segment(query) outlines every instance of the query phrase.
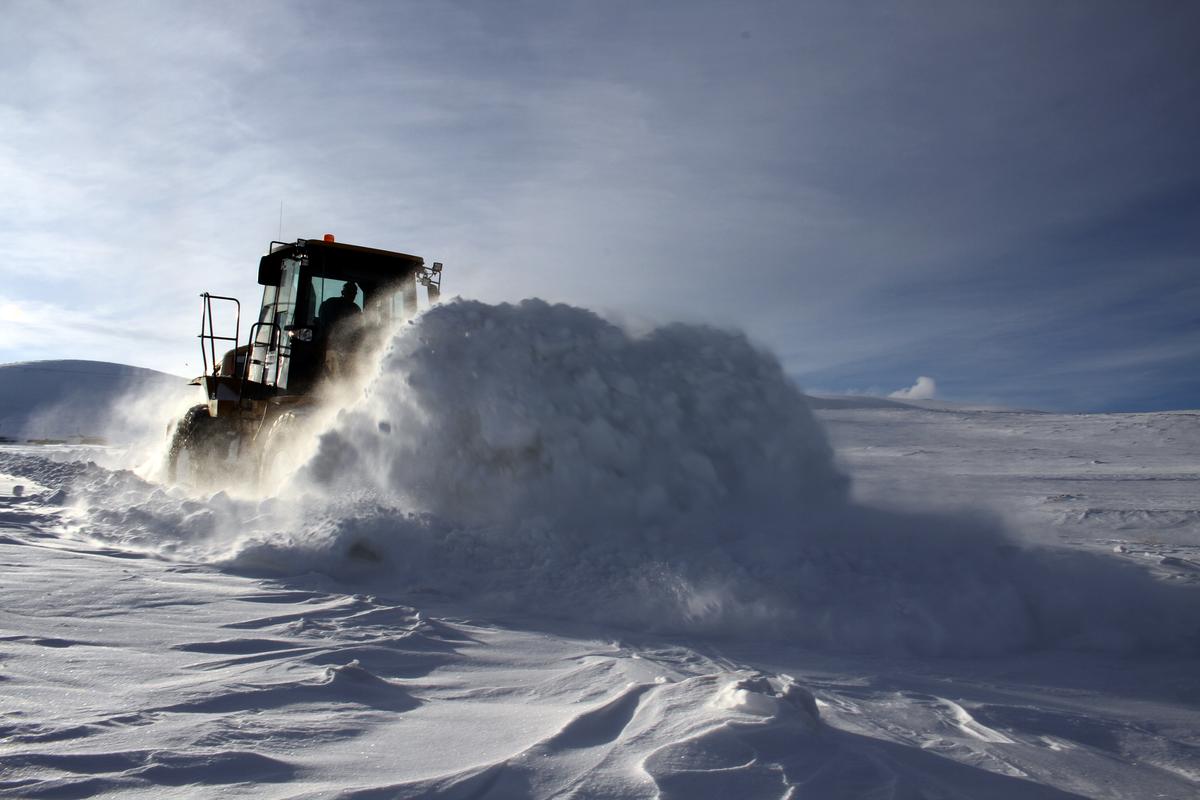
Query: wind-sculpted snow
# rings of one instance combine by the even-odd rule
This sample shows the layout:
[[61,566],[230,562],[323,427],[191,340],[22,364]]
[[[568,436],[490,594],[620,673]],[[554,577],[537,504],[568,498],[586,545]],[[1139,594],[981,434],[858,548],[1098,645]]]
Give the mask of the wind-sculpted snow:
[[1197,592],[1161,584],[1112,558],[1080,552],[1022,547],[984,515],[887,512],[852,503],[821,427],[774,358],[735,333],[677,324],[636,337],[582,309],[533,301],[496,306],[460,301],[434,308],[397,333],[359,394],[318,418],[298,469],[271,498],[191,497],[125,473],[91,469],[70,487],[79,532],[168,556],[213,561],[241,571],[292,574],[316,571],[389,593],[433,591],[482,613],[526,611],[662,631],[696,631],[784,640],[855,651],[972,654],[1047,648],[1194,650],[1197,646]]

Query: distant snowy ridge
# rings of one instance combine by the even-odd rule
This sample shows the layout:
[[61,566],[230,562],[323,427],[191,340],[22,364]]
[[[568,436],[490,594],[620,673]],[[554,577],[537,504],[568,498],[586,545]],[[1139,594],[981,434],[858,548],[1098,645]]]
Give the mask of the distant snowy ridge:
[[866,395],[838,395],[810,394],[806,398],[810,408],[822,410],[835,409],[909,409],[915,407],[912,403],[881,397]]
[[872,395],[835,395],[819,393],[806,395],[809,407],[819,410],[848,409],[878,409],[944,411],[974,411],[1032,413],[1046,413],[1035,409],[1018,409],[988,404],[970,403],[959,403],[950,401],[905,399]]
[[186,386],[186,379],[154,370],[107,362],[84,360],[50,360],[0,364],[0,437],[11,439],[60,439],[101,436],[106,432],[112,408],[120,399],[166,388]]

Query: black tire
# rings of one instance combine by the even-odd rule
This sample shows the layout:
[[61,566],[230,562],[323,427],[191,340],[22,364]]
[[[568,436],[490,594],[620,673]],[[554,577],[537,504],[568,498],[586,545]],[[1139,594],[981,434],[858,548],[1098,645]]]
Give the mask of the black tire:
[[260,487],[266,487],[267,483],[272,479],[277,468],[282,449],[294,434],[298,424],[299,416],[295,411],[287,410],[276,416],[267,429],[258,446],[258,483]]
[[207,405],[197,405],[189,409],[177,425],[168,449],[166,470],[168,482],[177,482],[179,465],[182,456],[186,455],[189,468],[188,483],[197,483],[207,481],[215,475],[221,460],[228,454],[232,439],[231,432],[225,424],[210,416]]

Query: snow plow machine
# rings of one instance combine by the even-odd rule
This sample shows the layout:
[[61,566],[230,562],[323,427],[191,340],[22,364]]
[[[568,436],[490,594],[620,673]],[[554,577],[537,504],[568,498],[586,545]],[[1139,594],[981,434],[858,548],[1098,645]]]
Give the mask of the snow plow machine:
[[[439,301],[442,263],[426,266],[422,257],[336,242],[328,233],[323,238],[273,243],[259,262],[258,283],[264,287],[260,310],[243,343],[241,304],[236,298],[203,293],[200,338],[204,372],[191,383],[203,387],[209,401],[192,407],[171,429],[166,468],[168,481],[204,484],[235,477],[262,482],[269,473],[271,462],[301,415],[315,403],[321,389],[347,380],[364,352],[398,321],[414,316],[419,309],[418,286],[425,286],[429,305]],[[232,335],[213,321],[216,309],[224,327],[232,321]],[[233,346],[218,359],[219,346]]]

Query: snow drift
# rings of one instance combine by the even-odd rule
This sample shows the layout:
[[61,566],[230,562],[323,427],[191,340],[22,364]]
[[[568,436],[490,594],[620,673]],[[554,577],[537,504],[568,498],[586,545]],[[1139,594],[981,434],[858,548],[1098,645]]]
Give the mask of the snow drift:
[[[851,504],[823,431],[775,359],[736,333],[678,324],[635,337],[585,310],[535,301],[499,306],[459,301],[437,307],[397,332],[358,392],[328,404],[294,476],[268,498],[190,497],[127,473],[85,467],[42,484],[69,485],[80,533],[158,553],[217,562],[234,569],[292,574],[318,571],[392,594],[432,590],[479,613],[529,611],[657,629],[778,637],[824,647],[865,651],[976,654],[1044,647],[1195,648],[1197,594],[1157,584],[1141,573],[1097,556],[1019,547],[995,522],[982,517],[900,514]],[[20,466],[0,454],[0,468],[15,472]]]

